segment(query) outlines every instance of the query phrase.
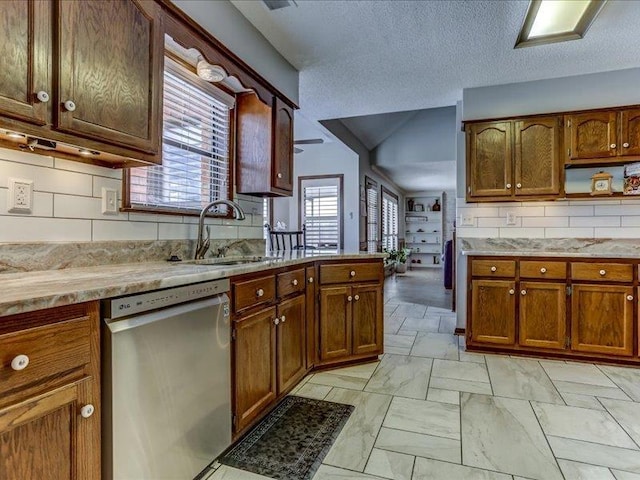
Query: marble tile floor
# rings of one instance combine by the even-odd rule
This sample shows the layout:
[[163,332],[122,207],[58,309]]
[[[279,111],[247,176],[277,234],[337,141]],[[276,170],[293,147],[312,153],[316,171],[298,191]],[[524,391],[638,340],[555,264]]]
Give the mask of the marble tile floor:
[[[385,354],[378,362],[308,375],[294,390],[292,394],[353,404],[356,409],[312,480],[640,480],[640,369],[571,362],[551,361],[495,355],[482,355],[464,352],[464,339],[452,334],[451,313],[441,308],[401,302],[391,297],[386,300],[386,320],[395,322],[398,330],[385,336]],[[208,479],[213,480],[267,480],[261,476],[221,465]]]

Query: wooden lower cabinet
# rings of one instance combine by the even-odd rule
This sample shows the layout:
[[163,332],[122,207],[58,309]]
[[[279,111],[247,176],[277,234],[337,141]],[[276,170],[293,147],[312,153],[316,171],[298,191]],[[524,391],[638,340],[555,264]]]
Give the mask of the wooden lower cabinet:
[[339,286],[335,287],[320,287],[320,307],[319,330],[320,334],[319,345],[319,360],[323,362],[333,360],[342,359],[348,357],[351,353],[351,342],[352,328],[351,330],[352,316],[351,302],[349,298],[351,295],[351,286]]
[[316,291],[317,280],[316,267],[306,267],[306,327],[307,349],[307,369],[310,369],[314,366],[318,349],[316,345],[317,331],[317,324],[316,320],[317,316],[317,289]]
[[278,304],[277,311],[279,322],[276,329],[277,358],[276,356],[278,393],[284,392],[298,383],[306,373],[306,353],[305,322],[306,300],[303,294]]
[[472,280],[471,327],[470,338],[472,342],[505,345],[513,345],[515,341],[516,311],[515,296],[515,281],[505,280]]
[[632,286],[622,285],[586,285],[573,285],[572,296],[571,331],[571,348],[576,351],[588,353],[617,355],[622,356],[633,356],[633,346],[634,290]]
[[377,286],[362,286],[352,288],[353,297],[352,314],[352,351],[353,355],[375,354],[381,353],[383,348],[383,316],[381,312],[383,311],[382,290]]
[[[101,471],[101,447],[99,305],[92,302],[0,318],[0,341],[3,345],[0,355],[0,376],[5,384],[21,385],[0,395],[0,479],[100,480]],[[18,344],[20,355],[28,357],[29,361],[24,368],[13,369],[12,362],[19,354],[13,347]],[[56,337],[56,325],[62,333],[71,325],[80,336],[76,338],[62,336],[59,342]],[[74,358],[79,351],[87,354],[79,361]],[[20,382],[23,377],[30,378],[28,383]],[[18,342],[22,336],[28,341]]]
[[566,349],[566,317],[567,289],[565,283],[553,283],[521,282],[519,285],[520,289],[519,322],[519,345],[537,348]]
[[276,373],[276,326],[274,322],[276,318],[276,307],[270,307],[248,316],[234,322],[234,372],[234,430],[239,431],[252,422],[277,396]]

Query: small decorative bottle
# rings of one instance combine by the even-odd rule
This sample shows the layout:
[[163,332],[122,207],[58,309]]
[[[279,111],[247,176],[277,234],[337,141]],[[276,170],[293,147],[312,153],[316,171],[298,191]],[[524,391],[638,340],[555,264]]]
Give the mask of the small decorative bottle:
[[414,209],[414,200],[411,198],[409,198],[407,202],[408,206],[408,211],[412,212]]
[[436,212],[441,211],[441,206],[439,202],[439,199],[435,199],[435,202],[433,206],[432,207],[432,211]]

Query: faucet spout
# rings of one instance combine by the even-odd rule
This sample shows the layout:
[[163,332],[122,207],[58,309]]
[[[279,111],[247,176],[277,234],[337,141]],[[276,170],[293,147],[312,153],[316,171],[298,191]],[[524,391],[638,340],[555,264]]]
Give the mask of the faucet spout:
[[242,208],[236,203],[230,200],[220,199],[212,202],[201,209],[198,226],[198,237],[195,252],[195,259],[203,259],[209,247],[209,236],[205,239],[203,235],[204,223],[205,218],[210,209],[219,205],[225,205],[231,208],[234,214],[234,218],[238,220],[245,220],[245,214]]

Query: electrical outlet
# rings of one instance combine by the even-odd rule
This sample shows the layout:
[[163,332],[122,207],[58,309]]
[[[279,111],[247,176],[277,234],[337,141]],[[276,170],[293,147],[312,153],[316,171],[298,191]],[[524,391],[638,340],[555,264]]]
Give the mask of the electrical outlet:
[[461,216],[460,226],[474,227],[474,218],[472,215],[466,214]]
[[32,213],[33,197],[33,181],[29,180],[13,178],[8,178],[8,213]]
[[118,213],[118,209],[117,190],[104,187],[102,187],[102,214],[115,215]]
[[516,216],[514,212],[507,212],[506,217],[506,225],[511,226],[515,226],[516,224]]

